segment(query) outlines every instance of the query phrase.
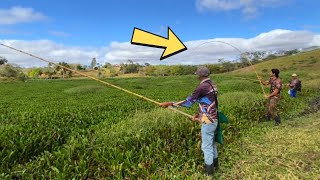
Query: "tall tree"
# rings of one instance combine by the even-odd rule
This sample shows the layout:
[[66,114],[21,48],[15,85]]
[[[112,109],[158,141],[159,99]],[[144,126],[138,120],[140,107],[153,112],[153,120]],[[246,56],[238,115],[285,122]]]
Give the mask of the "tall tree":
[[[57,66],[56,65],[55,70],[61,73],[64,80],[66,74],[68,73],[69,76],[73,75],[72,74],[72,72],[67,70],[68,69],[63,68],[59,66]],[[70,65],[68,63],[64,62],[59,62],[58,64],[65,67],[70,68]]]
[[111,63],[105,62],[105,65],[102,67],[107,68],[111,68],[112,67]]
[[92,70],[94,67],[96,67],[97,63],[96,58],[92,58],[91,65]]
[[148,63],[143,64],[146,66],[150,66],[152,64]]

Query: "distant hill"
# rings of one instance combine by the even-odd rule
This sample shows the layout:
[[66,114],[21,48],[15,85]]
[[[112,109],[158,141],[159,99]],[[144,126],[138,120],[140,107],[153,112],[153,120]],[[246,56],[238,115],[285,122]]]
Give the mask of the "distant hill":
[[320,49],[320,46],[313,46],[311,47],[299,49],[299,51],[306,52],[307,51],[311,51],[315,50]]
[[320,50],[320,46],[311,46],[311,47],[295,49],[287,50],[274,50],[262,51],[246,52],[242,55],[246,55],[247,58],[251,60],[257,59],[258,60],[262,60],[267,58],[271,56],[275,57],[279,57],[284,56],[296,54],[303,52],[311,51],[316,50]]
[[[320,70],[320,49],[316,49],[318,50],[306,51],[308,52],[302,52],[288,56],[280,57],[274,59],[259,63],[255,65],[254,66],[258,73],[264,72],[273,68],[277,68],[281,71],[300,71],[319,72]],[[232,73],[238,73],[253,72],[254,68],[251,66],[233,71]]]

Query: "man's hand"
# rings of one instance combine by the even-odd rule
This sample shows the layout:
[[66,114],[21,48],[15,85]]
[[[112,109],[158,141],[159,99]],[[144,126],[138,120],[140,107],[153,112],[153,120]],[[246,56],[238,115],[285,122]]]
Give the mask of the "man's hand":
[[173,103],[171,102],[164,102],[160,104],[161,107],[166,108],[173,105]]
[[193,121],[200,122],[199,115],[195,115],[193,118]]
[[267,96],[265,93],[264,97],[265,99],[269,99],[270,98],[268,94]]

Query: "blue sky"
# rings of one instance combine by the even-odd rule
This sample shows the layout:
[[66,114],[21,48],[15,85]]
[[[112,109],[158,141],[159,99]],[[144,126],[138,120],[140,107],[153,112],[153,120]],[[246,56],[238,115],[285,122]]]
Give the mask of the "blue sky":
[[310,0],[215,0],[164,0],[160,1],[142,0],[127,0],[123,1],[111,0],[106,1],[98,0],[83,1],[75,0],[64,1],[60,0],[51,1],[45,0],[1,0],[0,9],[0,40],[18,40],[31,43],[38,43],[44,40],[54,44],[62,46],[66,49],[74,49],[78,47],[80,51],[96,49],[92,55],[100,57],[105,61],[110,50],[118,47],[113,42],[125,43],[130,41],[134,26],[166,37],[166,27],[169,26],[179,37],[184,42],[189,42],[219,38],[229,39],[234,38],[250,39],[258,36],[263,33],[272,32],[279,29],[297,32],[306,31],[318,37],[320,30],[320,13],[319,9],[320,1]]

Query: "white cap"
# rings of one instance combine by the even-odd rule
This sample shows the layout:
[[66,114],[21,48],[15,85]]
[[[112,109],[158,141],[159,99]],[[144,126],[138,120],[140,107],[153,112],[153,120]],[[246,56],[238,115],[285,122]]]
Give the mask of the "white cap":
[[296,77],[298,75],[296,74],[292,74],[292,77]]

